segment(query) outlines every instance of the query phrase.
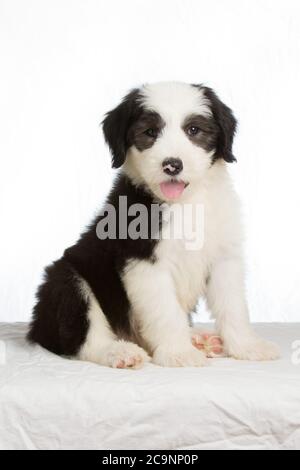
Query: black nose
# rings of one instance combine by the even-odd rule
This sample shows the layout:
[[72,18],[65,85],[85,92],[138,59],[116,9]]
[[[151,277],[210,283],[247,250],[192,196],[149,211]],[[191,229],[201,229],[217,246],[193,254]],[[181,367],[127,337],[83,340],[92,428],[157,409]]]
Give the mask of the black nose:
[[167,158],[163,160],[162,164],[163,170],[167,175],[171,176],[175,176],[179,174],[182,170],[183,169],[183,165],[182,160],[181,160],[177,158]]

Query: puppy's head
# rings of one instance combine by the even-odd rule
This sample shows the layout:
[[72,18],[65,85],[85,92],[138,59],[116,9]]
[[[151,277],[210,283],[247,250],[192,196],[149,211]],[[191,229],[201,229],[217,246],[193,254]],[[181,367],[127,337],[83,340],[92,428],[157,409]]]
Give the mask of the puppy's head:
[[123,165],[125,173],[137,184],[146,186],[161,200],[169,201],[178,199],[187,191],[191,191],[204,176],[217,159],[223,159],[228,162],[233,162],[235,158],[232,153],[232,146],[236,125],[236,121],[230,109],[221,102],[213,90],[204,86],[173,82],[166,82],[150,85],[146,85],[129,93],[118,106],[107,114],[103,122],[103,128],[105,139],[111,150],[113,167],[118,168]]

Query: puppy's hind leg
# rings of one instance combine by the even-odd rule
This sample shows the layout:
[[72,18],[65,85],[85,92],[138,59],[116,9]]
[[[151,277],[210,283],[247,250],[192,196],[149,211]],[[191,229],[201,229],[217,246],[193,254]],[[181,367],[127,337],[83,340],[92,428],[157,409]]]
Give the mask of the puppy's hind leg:
[[98,364],[114,368],[127,368],[136,369],[142,367],[144,363],[149,361],[150,359],[146,352],[136,344],[131,342],[118,339],[111,329],[107,320],[94,295],[83,280],[83,292],[88,298],[89,307],[88,312],[89,327],[86,338],[77,355],[78,359],[86,361],[94,362]]

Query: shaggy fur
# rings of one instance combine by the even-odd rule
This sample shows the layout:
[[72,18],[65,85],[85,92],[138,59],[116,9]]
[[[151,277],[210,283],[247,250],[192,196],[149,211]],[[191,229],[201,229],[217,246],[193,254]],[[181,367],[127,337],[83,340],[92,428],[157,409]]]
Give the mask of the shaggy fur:
[[[230,109],[222,103],[213,90],[203,86],[172,82],[144,86],[129,93],[118,106],[107,114],[103,122],[104,137],[111,150],[113,167],[121,169],[105,205],[99,215],[75,245],[67,249],[62,258],[46,269],[44,282],[38,291],[28,338],[53,352],[113,367],[139,367],[151,357],[154,363],[165,366],[200,366],[205,364],[205,355],[191,343],[193,333],[188,322],[188,315],[203,295],[216,321],[216,330],[223,340],[225,353],[238,359],[261,360],[275,359],[278,355],[277,347],[257,337],[250,327],[244,289],[244,275],[239,206],[227,169],[227,162],[233,162],[232,145],[237,122]],[[148,210],[147,236],[134,239],[122,234],[114,238],[98,239],[97,226],[105,217],[108,203],[114,207],[118,216],[122,209],[119,196],[126,196],[128,208],[134,204],[143,204]],[[193,208],[200,203],[204,210],[203,245],[196,250],[188,250],[184,239],[165,239],[161,237],[161,230],[172,227],[173,219],[164,217],[167,207],[177,212],[184,203]],[[153,204],[158,204],[161,209],[157,236],[153,238],[151,208]],[[129,216],[127,222],[127,230],[134,217]],[[192,215],[187,223],[193,226],[194,222]]]

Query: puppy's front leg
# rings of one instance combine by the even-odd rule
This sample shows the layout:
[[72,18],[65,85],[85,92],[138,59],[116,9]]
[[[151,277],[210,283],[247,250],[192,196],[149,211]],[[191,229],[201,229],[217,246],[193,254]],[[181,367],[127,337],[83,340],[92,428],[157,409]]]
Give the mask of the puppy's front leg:
[[219,260],[212,268],[208,284],[207,295],[207,299],[208,305],[216,320],[216,328],[218,333],[222,337],[224,344],[225,352],[229,355],[238,359],[253,360],[268,360],[275,359],[279,356],[279,352],[276,346],[272,343],[260,338],[252,329],[250,325],[244,290],[244,277],[242,260],[238,256]]
[[131,305],[133,318],[139,332],[153,356],[153,362],[159,365],[170,367],[193,366],[204,366],[206,358],[203,352],[198,350],[191,344],[190,331],[186,313],[181,309],[176,296],[175,286],[169,273],[158,262],[154,263],[143,261],[133,261],[127,267],[123,276],[123,280]]

